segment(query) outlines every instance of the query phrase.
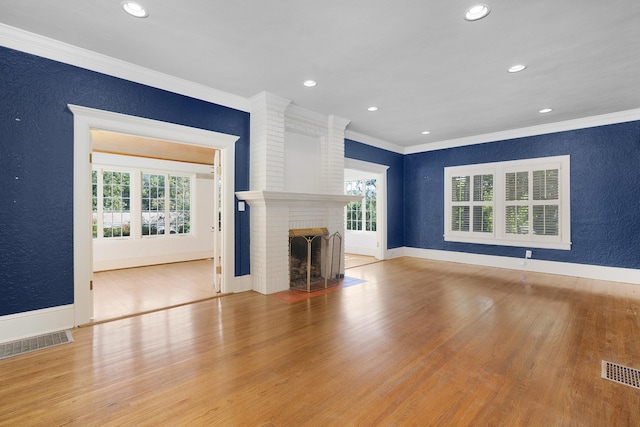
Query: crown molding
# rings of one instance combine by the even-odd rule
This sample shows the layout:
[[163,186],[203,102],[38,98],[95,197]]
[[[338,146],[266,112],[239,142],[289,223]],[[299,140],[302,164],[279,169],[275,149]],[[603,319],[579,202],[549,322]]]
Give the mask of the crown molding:
[[282,113],[287,109],[291,102],[290,100],[283,98],[269,92],[264,91],[255,95],[248,100],[250,108],[249,112],[253,112],[261,110],[265,108],[270,108]]
[[389,168],[389,166],[381,164],[373,163],[351,158],[345,158],[344,165],[345,169],[352,169],[356,170],[374,174],[380,174],[385,173]]
[[405,147],[380,139],[371,136],[347,129],[345,132],[345,138],[358,142],[362,143],[382,149],[400,154],[404,154]]
[[352,120],[348,119],[338,116],[334,115],[329,115],[328,118],[328,122],[329,126],[339,130],[341,131],[345,130],[345,129],[351,121]]
[[485,134],[418,145],[406,147],[403,154],[411,154],[485,143],[546,134],[587,128],[621,123],[640,120],[640,109],[635,109],[600,115],[535,126]]
[[[9,48],[97,72],[213,103],[246,112],[251,112],[251,100],[246,98],[162,73],[75,46],[42,36],[0,23],[0,45]],[[640,109],[625,111],[534,126],[429,143],[406,147],[346,129],[345,138],[400,154],[411,154],[524,137],[640,120]],[[288,108],[293,115],[317,119],[322,116],[326,119],[325,115],[291,104]]]
[[27,53],[123,79],[165,90],[220,105],[246,112],[250,111],[249,100],[239,96],[142,67],[104,55],[0,23],[0,45]]

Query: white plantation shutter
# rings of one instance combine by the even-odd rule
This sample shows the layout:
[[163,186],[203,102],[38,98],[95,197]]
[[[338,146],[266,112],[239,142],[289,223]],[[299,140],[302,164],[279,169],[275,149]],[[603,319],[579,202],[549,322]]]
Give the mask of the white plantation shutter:
[[494,229],[493,218],[494,184],[494,178],[493,174],[477,174],[473,176],[473,232],[492,233]]
[[544,169],[512,172],[505,173],[505,232],[510,234],[525,235],[538,235],[557,236],[559,232],[559,190],[559,169]]
[[472,175],[457,175],[451,177],[451,202],[450,231],[455,232],[488,233],[493,232],[493,174],[474,174]]
[[[532,172],[533,180],[532,190],[533,202],[533,210],[532,214],[533,218],[533,233],[539,235],[553,235],[557,236],[559,233],[559,169],[548,169],[546,170],[535,170]],[[540,205],[540,201],[546,202]]]
[[451,180],[452,187],[451,200],[452,204],[453,204],[451,212],[451,231],[469,231],[469,221],[470,215],[469,211],[470,193],[470,176],[454,176]]
[[509,172],[505,174],[505,206],[505,232],[511,234],[528,234],[530,221],[529,214],[529,176],[528,172]]
[[450,167],[445,169],[445,241],[452,241],[501,245],[570,249],[569,156],[553,157]]

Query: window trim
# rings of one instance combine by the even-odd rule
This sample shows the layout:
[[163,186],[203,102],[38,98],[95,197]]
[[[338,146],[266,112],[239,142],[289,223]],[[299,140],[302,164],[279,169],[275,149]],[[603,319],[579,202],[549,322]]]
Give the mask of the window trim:
[[[97,179],[96,186],[97,200],[96,211],[92,211],[92,229],[93,227],[93,214],[96,213],[96,222],[97,232],[96,237],[92,237],[94,242],[108,242],[128,240],[132,240],[136,237],[133,232],[135,225],[132,215],[134,211],[136,202],[133,192],[135,187],[135,179],[133,171],[128,168],[114,166],[96,165],[92,165],[92,174],[95,170]],[[129,216],[129,229],[130,231],[128,236],[118,236],[104,237],[104,208],[103,193],[104,189],[103,174],[105,172],[129,174],[129,190],[130,208],[128,212]]]
[[[195,183],[197,176],[195,172],[166,169],[146,165],[142,167],[130,166],[122,166],[111,164],[115,162],[96,162],[91,165],[91,171],[97,171],[99,176],[104,171],[129,173],[130,177],[130,235],[106,238],[100,233],[102,222],[99,208],[98,213],[98,230],[97,237],[91,238],[94,243],[106,244],[117,241],[162,238],[184,238],[190,236],[194,236],[197,218],[195,213],[196,207],[196,192]],[[167,187],[171,176],[190,178],[190,231],[186,233],[171,233],[152,235],[142,235],[142,177],[144,173],[163,176]],[[170,230],[169,189],[165,190],[165,229]],[[102,189],[98,188],[98,196]]]
[[[511,161],[444,167],[444,241],[467,243],[552,249],[571,250],[570,191],[570,155],[524,159]],[[516,171],[530,171],[537,168],[554,169],[559,168],[559,197],[558,202],[560,215],[558,236],[531,235],[533,234],[521,235],[507,234],[505,228],[505,209],[507,204],[505,198],[505,173]],[[470,219],[470,231],[451,231],[451,209],[454,204],[451,200],[452,189],[451,178],[455,176],[469,176],[485,174],[489,171],[494,174],[494,209],[494,224],[492,233],[472,231],[472,219]],[[468,204],[473,207],[473,201]]]

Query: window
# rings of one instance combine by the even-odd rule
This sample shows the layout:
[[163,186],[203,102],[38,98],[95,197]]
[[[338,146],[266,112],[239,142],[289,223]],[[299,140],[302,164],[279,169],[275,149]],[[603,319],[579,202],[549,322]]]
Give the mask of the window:
[[[362,211],[363,205],[362,200],[355,202],[348,202],[346,210],[346,230],[353,231],[362,230]],[[356,181],[346,181],[346,194],[351,195],[362,195],[362,181]]]
[[501,245],[570,249],[569,166],[569,155],[545,158],[452,167],[445,168],[445,224],[444,237],[446,241],[452,241]]
[[169,216],[170,220],[170,230],[178,234],[182,234],[189,233],[190,229],[190,223],[191,181],[189,177],[177,176],[169,176],[170,202]]
[[93,211],[92,224],[92,233],[94,238],[107,238],[126,237],[130,236],[130,174],[126,172],[106,170],[92,170],[92,207]]
[[559,169],[541,169],[522,172],[507,172],[505,185],[506,189],[506,200],[505,225],[506,233],[519,235],[532,233],[536,235],[559,236]]
[[168,234],[186,234],[190,233],[191,185],[191,177],[142,173],[142,194],[141,198],[142,204],[142,236],[150,236]]
[[[149,173],[133,168],[126,172],[103,169],[96,166],[92,172],[92,206],[93,210],[92,227],[93,237],[97,239],[119,238],[132,236],[153,236],[169,234],[189,234],[191,229],[191,190],[192,178],[188,176],[173,175],[162,173]],[[132,215],[136,221],[131,221]]]
[[452,190],[451,197],[451,230],[454,231],[481,233],[489,233],[493,232],[493,174],[490,173],[482,174],[477,173],[473,175],[457,175],[451,177],[451,186]]
[[165,228],[165,175],[148,174],[142,173],[142,194],[141,198],[142,204],[142,235],[145,236],[164,234]]
[[346,208],[346,230],[351,231],[371,231],[373,232],[377,230],[377,184],[376,179],[358,179],[346,181],[346,194],[351,195],[362,195],[362,200],[355,202],[349,202]]

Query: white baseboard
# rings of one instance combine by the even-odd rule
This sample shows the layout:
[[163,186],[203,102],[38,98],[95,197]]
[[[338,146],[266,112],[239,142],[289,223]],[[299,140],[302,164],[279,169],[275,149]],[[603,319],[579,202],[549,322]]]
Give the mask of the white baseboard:
[[531,259],[505,257],[457,252],[404,247],[392,249],[387,252],[392,254],[389,258],[405,256],[441,261],[454,262],[476,265],[511,269],[525,271],[545,273],[592,279],[634,284],[640,284],[640,270],[634,269],[568,263]]
[[243,292],[252,290],[252,284],[251,275],[246,275],[242,276],[236,276],[234,279],[234,293]]
[[94,261],[94,272],[104,271],[145,266],[165,264],[213,258],[215,252],[211,251],[203,251],[201,252],[179,254],[171,254],[147,257],[141,257],[103,261]]
[[363,247],[353,246],[349,246],[345,248],[345,253],[348,254],[354,254],[368,256],[376,256],[377,254],[377,248]]
[[49,333],[72,328],[74,327],[74,306],[72,304],[62,306],[20,313],[4,316],[0,316],[0,342],[6,342]]
[[[545,273],[632,284],[640,284],[640,270],[548,261],[495,256],[446,251],[402,247],[387,250],[386,255],[387,259],[397,258],[405,256],[433,260],[511,269],[515,270]],[[0,316],[0,342],[5,342],[67,329],[74,327],[74,305],[61,306],[4,316]],[[252,284],[251,275],[234,277],[234,292],[252,291]]]

